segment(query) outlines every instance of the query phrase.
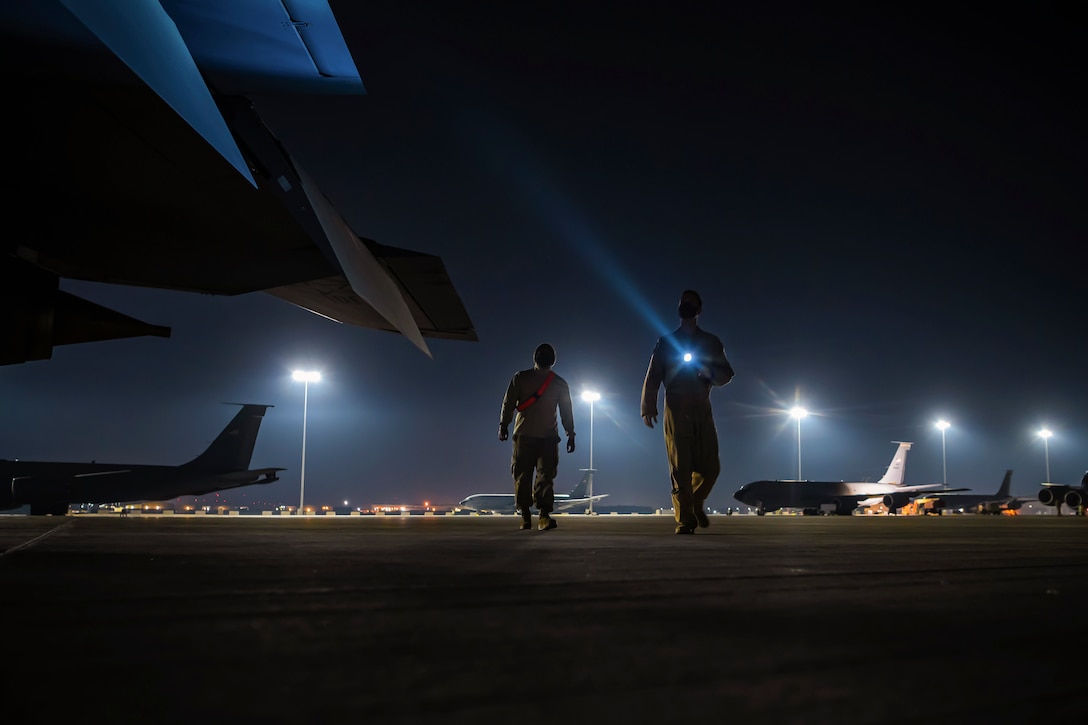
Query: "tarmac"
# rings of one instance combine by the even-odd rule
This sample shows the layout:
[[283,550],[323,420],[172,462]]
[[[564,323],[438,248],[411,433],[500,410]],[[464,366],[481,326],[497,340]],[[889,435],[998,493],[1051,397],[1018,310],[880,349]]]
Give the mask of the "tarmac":
[[190,723],[202,720],[273,723],[562,723],[643,722],[838,723],[1083,722],[1088,691],[1083,662],[1088,638],[1088,520],[1082,517],[854,517],[716,516],[693,536],[674,536],[671,516],[558,516],[555,531],[521,531],[514,516],[261,517],[72,515],[65,517],[0,516],[0,612],[3,616],[2,719],[5,723],[70,722],[73,718],[146,723]]

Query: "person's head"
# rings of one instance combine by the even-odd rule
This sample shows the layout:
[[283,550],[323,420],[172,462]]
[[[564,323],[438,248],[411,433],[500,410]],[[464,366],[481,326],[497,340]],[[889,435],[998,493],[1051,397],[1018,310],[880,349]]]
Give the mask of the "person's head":
[[550,368],[555,364],[556,358],[556,354],[554,349],[550,344],[542,343],[535,349],[533,357],[534,363],[541,368]]
[[678,308],[678,314],[683,319],[691,319],[696,317],[701,313],[702,305],[701,297],[696,291],[688,289],[683,292],[681,296]]

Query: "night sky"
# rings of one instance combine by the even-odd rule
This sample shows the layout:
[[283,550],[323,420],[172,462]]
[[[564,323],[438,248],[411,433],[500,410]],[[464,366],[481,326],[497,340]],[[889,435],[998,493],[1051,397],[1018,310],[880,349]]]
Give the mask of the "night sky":
[[[1006,469],[1013,469],[1012,493],[1033,496],[1046,476],[1041,426],[1050,426],[1050,480],[1075,484],[1088,468],[1088,384],[1084,376],[1086,313],[1083,256],[1088,231],[1084,22],[1047,4],[960,14],[874,6],[846,9],[762,3],[728,9],[702,3],[464,3],[420,4],[332,2],[368,93],[364,97],[258,98],[262,116],[362,237],[441,256],[475,324],[480,342],[428,340],[433,360],[400,335],[338,325],[260,292],[235,299],[62,281],[62,288],[149,322],[172,327],[174,335],[59,347],[51,360],[0,367],[0,458],[178,464],[198,455],[237,410],[221,403],[270,403],[251,465],[285,467],[280,483],[227,493],[229,504],[298,503],[304,388],[289,378],[292,368],[319,368],[325,380],[309,387],[306,504],[454,503],[471,493],[512,491],[509,445],[496,438],[501,400],[511,374],[531,365],[534,347],[550,341],[573,392],[596,388],[593,434],[595,492],[611,494],[604,504],[669,506],[668,473],[661,428],[646,429],[638,413],[642,380],[656,338],[677,325],[676,304],[685,287],[703,294],[702,327],[721,337],[737,377],[712,395],[724,469],[708,504],[722,509],[746,481],[797,477],[797,427],[783,412],[797,402],[814,413],[801,423],[802,478],[817,480],[877,480],[901,440],[915,442],[906,465],[907,483],[942,482],[942,442],[934,421],[946,417],[947,483],[983,492],[996,490]],[[578,451],[561,455],[556,491],[569,492],[590,462],[590,408],[575,398]]]

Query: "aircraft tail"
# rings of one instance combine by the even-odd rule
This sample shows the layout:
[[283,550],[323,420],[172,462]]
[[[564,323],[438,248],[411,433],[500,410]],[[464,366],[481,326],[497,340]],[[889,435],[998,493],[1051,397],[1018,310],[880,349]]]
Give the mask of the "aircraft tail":
[[592,482],[593,470],[586,470],[582,478],[570,493],[570,498],[575,499],[587,498],[589,496],[589,492]]
[[1009,497],[1010,493],[1012,470],[1007,470],[1001,485],[997,493],[997,497],[1005,498]]
[[905,472],[906,455],[912,446],[912,442],[906,442],[892,441],[898,443],[898,448],[883,477],[879,479],[879,483],[897,485],[902,485],[904,480]]
[[190,468],[227,472],[232,471],[244,471],[248,469],[252,456],[261,421],[269,405],[242,404],[242,408],[203,453],[183,466]]

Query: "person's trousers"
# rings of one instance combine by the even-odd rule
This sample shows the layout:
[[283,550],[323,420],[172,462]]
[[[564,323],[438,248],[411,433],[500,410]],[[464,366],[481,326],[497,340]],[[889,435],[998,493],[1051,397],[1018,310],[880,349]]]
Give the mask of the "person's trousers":
[[515,436],[513,443],[513,452],[511,470],[513,475],[516,507],[524,518],[528,517],[531,508],[534,504],[542,516],[552,513],[554,503],[554,480],[557,474],[559,455],[558,438],[535,438],[523,436]]
[[677,523],[695,527],[697,523],[693,512],[698,508],[705,508],[705,503],[720,473],[718,437],[710,405],[705,404],[665,407],[664,434],[670,470],[674,516]]

